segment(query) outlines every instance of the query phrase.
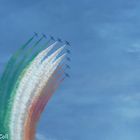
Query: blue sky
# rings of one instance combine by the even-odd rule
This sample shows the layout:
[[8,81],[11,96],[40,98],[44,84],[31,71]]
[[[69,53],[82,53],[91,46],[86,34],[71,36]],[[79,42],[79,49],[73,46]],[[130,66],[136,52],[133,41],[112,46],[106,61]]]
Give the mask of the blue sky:
[[22,1],[14,0],[10,1],[6,0],[1,0],[0,5],[0,29],[1,33],[0,44],[0,71],[2,71],[4,65],[7,61],[12,53],[31,36],[34,31],[39,32],[43,32],[47,34],[52,34],[56,37],[60,37],[69,40],[72,45],[72,59],[71,66],[72,68],[70,72],[71,78],[66,80],[50,101],[40,120],[37,131],[37,140],[118,140],[140,140],[140,85],[140,48],[140,0],[105,0],[76,0],[78,1],[70,0],[39,0],[26,0]]

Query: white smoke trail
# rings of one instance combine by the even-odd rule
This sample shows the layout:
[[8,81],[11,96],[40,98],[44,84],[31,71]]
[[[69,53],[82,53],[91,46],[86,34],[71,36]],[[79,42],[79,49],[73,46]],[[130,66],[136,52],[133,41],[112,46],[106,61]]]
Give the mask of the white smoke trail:
[[[28,114],[23,113],[29,110],[28,109],[28,108],[24,106],[28,106],[29,108],[29,105],[33,103],[34,99],[36,99],[36,96],[37,98],[40,94],[41,89],[43,89],[43,88],[46,84],[49,79],[56,69],[59,64],[63,59],[65,55],[65,54],[63,55],[57,59],[54,63],[50,64],[48,67],[50,67],[50,70],[49,68],[47,72],[46,70],[47,66],[46,68],[44,68],[44,72],[43,73],[40,77],[36,86],[35,85],[31,95],[30,96],[30,97],[26,97],[26,99],[28,98],[28,102],[24,103],[23,104],[23,108],[21,109],[22,111],[19,115],[18,117],[20,118],[17,124],[18,125],[17,129],[20,130],[21,134],[20,137],[23,137],[24,131],[23,133],[24,127],[24,123],[26,119],[27,115]],[[23,101],[25,101],[24,99]]]
[[31,77],[36,70],[39,66],[42,59],[56,46],[57,42],[54,43],[50,46],[38,54],[37,56],[25,71],[24,75],[23,76],[19,78],[19,82],[21,78],[21,81],[19,85],[18,90],[17,88],[15,95],[16,93],[16,98],[13,105],[12,112],[10,123],[11,123],[10,126],[11,130],[10,128],[11,132],[11,137],[14,138],[13,136],[16,131],[15,130],[15,122],[17,118],[18,113],[19,113],[17,109],[17,105],[19,105],[19,101],[18,103],[19,100],[21,103],[22,95],[23,97],[22,91],[26,88],[27,84],[29,81]]
[[58,58],[53,64],[51,69],[48,73],[46,72],[42,75],[41,80],[39,83],[38,87],[37,87],[33,97],[33,100],[37,98],[39,96],[38,92],[39,94],[43,88],[47,83],[49,79],[53,73],[56,69],[57,67],[64,58],[66,54],[64,54]]
[[[33,63],[29,67],[25,73],[21,81],[16,93],[17,94],[15,99],[14,102],[14,106],[12,112],[12,117],[10,126],[11,130],[11,136],[12,140],[21,140],[21,135],[20,128],[23,126],[16,127],[15,125],[21,124],[22,120],[22,116],[26,114],[26,112],[22,113],[21,111],[26,110],[27,104],[28,99],[29,101],[30,96],[29,96],[32,90],[37,86],[37,82],[39,79],[41,74],[47,70],[45,69],[49,69],[50,66],[49,66],[56,57],[62,49],[63,48],[60,48],[48,58],[40,65],[38,64],[41,62],[41,58],[45,56],[46,51],[41,52],[39,56],[35,59],[37,61],[33,61]],[[18,123],[17,119],[17,115],[20,114],[21,114],[21,117],[18,116],[19,119],[18,119],[20,123]],[[21,102],[21,97],[23,102],[22,104]],[[27,85],[26,89],[25,90],[25,85]],[[20,132],[18,133],[14,134],[16,133],[14,132]],[[47,51],[49,50],[48,48]],[[50,60],[50,64],[49,63]],[[27,84],[28,82],[28,86]]]

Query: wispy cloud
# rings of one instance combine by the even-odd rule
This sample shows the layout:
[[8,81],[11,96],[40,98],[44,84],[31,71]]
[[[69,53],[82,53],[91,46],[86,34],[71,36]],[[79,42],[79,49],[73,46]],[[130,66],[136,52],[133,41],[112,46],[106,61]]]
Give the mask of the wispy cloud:
[[57,139],[52,137],[47,135],[47,136],[40,133],[37,133],[36,136],[36,140],[59,140]]

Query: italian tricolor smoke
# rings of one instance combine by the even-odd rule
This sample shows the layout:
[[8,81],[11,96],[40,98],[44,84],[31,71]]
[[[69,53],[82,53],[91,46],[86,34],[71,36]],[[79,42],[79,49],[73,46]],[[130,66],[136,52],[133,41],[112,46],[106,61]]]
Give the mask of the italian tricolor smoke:
[[43,110],[50,98],[56,90],[60,84],[65,78],[65,72],[66,64],[65,57],[67,58],[66,44],[59,41],[55,41],[51,39],[47,40],[44,37],[44,36],[37,39],[36,35],[34,35],[19,49],[15,53],[8,62],[2,75],[0,81],[0,134],[8,134],[9,140],[35,140],[35,135],[37,123]]

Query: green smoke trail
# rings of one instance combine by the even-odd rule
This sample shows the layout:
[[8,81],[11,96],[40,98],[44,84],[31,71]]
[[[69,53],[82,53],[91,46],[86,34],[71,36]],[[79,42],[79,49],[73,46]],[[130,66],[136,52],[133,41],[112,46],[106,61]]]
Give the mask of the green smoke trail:
[[[40,43],[43,38],[41,38],[30,48],[27,49],[29,50],[26,50],[22,57],[22,58],[15,66],[12,72],[11,73],[13,74],[11,74],[7,83],[7,88],[4,89],[6,89],[5,93],[11,92],[9,93],[11,93],[14,87],[17,80],[18,80],[19,76],[26,67],[27,66],[28,66],[31,61],[32,60],[27,58],[29,58],[29,55],[32,59],[35,58],[32,53],[28,53],[31,52],[35,49],[35,47]],[[5,97],[6,99],[9,98],[9,96],[7,97],[7,96]],[[12,96],[14,95],[10,95],[10,97]],[[6,102],[5,104],[7,104]]]
[[[10,108],[10,104],[11,104],[14,97],[15,96],[10,93],[14,93],[15,92],[11,92],[15,89],[16,91],[16,86],[17,88],[19,82],[18,82],[21,78],[24,73],[25,70],[28,66],[30,62],[30,60],[26,61],[28,58],[28,54],[27,56],[28,52],[29,52],[39,44],[43,38],[40,38],[32,47],[27,49],[24,53],[21,60],[17,63],[15,65],[12,71],[6,84],[6,87],[4,93],[5,95],[3,101],[4,101],[2,105],[6,108],[3,109],[5,110],[4,115],[5,122],[6,120],[7,122],[6,118],[8,117],[5,117],[9,110],[8,109]],[[32,53],[30,53],[30,54],[32,58]],[[8,94],[9,92],[10,94]]]
[[[18,74],[17,76],[14,72],[13,74],[14,69],[16,69],[16,64],[18,60],[21,56],[21,55],[25,53],[25,50],[32,41],[33,40],[35,36],[33,36],[13,55],[6,66],[5,70],[0,80],[0,93],[1,97],[0,100],[1,104],[0,109],[1,113],[0,111],[0,125],[1,123],[0,129],[0,131],[2,126],[2,130],[4,126],[2,125],[5,118],[5,115],[7,111],[7,108],[9,100],[10,94],[12,90],[15,83],[16,78],[17,80]],[[19,65],[21,62],[20,60]]]
[[0,102],[1,103],[0,110],[0,132],[3,133],[4,133],[4,129],[3,124],[4,116],[5,108],[4,108],[5,106],[3,105],[4,101],[4,98],[3,98],[5,95],[4,91],[7,86],[6,87],[6,82],[7,82],[10,75],[11,75],[11,71],[12,71],[15,65],[17,60],[20,56],[24,49],[26,49],[27,46],[31,43],[35,36],[31,37],[20,49],[18,49],[8,62],[2,75],[0,79],[0,97],[1,95]]
[[20,57],[21,53],[30,43],[34,38],[34,36],[32,37],[18,50],[11,58],[7,64],[5,68],[4,73],[3,73],[1,78],[0,81],[0,85],[2,85],[4,82],[4,85],[3,86],[0,86],[0,95],[3,96],[3,93],[1,93],[5,87],[5,83],[8,79],[10,74],[11,74],[11,72],[15,65],[17,58]]

